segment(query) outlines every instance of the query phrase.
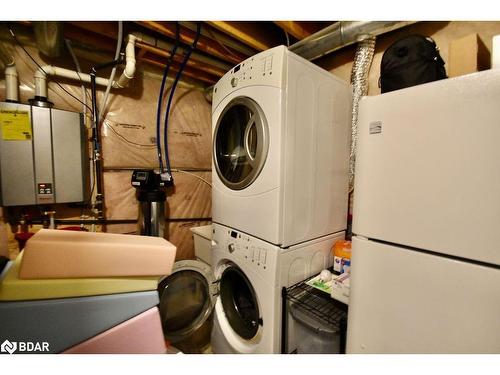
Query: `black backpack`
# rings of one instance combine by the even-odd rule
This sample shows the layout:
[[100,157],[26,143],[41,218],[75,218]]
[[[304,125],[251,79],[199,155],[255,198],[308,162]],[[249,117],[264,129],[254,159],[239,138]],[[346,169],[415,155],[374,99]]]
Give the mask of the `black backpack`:
[[445,64],[439,53],[439,49],[436,45],[432,38],[420,35],[411,35],[398,40],[388,47],[382,57],[379,84],[382,93],[388,92],[425,83],[447,78],[446,71],[444,67]]

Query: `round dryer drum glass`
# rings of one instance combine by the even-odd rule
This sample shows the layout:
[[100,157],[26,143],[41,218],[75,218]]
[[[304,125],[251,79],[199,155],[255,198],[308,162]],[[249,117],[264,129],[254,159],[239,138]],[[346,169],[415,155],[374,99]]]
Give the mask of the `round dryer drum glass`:
[[257,334],[259,326],[262,322],[259,316],[259,310],[255,293],[248,279],[240,269],[233,267],[229,267],[223,273],[220,282],[220,295],[223,308],[229,323],[233,329],[238,335],[247,340],[251,339]]
[[160,284],[158,288],[160,296],[160,312],[162,323],[166,336],[180,336],[189,334],[197,328],[206,318],[210,311],[211,306],[209,292],[209,287],[205,278],[198,272],[189,270],[185,270],[174,273],[163,280]]
[[214,162],[219,177],[226,186],[234,190],[240,190],[250,185],[257,177],[262,169],[266,159],[268,148],[268,132],[267,123],[262,110],[255,101],[247,97],[239,97],[229,103],[221,114],[216,126],[214,140]]

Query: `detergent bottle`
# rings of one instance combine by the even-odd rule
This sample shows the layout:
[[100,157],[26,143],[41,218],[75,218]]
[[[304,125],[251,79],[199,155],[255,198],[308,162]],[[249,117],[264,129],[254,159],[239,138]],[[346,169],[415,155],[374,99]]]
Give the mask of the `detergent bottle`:
[[350,268],[351,254],[351,241],[343,240],[339,240],[335,242],[332,251],[334,258],[334,264],[333,268],[334,272],[341,273],[346,272]]

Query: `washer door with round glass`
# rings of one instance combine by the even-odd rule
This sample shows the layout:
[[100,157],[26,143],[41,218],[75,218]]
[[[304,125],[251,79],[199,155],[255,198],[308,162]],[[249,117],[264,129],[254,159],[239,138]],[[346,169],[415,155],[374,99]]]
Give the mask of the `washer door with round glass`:
[[259,105],[253,100],[247,97],[239,97],[230,101],[219,117],[215,128],[213,150],[215,168],[220,179],[227,187],[233,190],[241,190],[253,183],[261,171],[266,161],[269,143],[268,125],[263,112]]
[[205,328],[214,308],[217,291],[217,285],[211,267],[204,262],[191,260],[187,260],[174,263],[172,274],[160,280],[158,288],[160,299],[159,309],[164,333],[166,339],[183,351],[196,352],[197,348],[183,348],[178,343],[190,341],[200,343],[201,338],[191,339],[197,335],[203,335],[204,330],[208,332],[208,340],[211,327]]
[[223,271],[220,281],[220,296],[223,309],[226,317],[232,329],[243,339],[250,340],[256,336],[259,329],[259,326],[263,324],[260,314],[256,294],[250,282],[244,273],[237,266],[230,266]]

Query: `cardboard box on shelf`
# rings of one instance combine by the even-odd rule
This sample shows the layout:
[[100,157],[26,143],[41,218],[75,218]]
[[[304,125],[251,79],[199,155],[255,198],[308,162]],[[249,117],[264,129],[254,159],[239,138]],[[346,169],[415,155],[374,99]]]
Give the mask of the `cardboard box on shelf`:
[[449,49],[448,76],[451,77],[455,77],[472,73],[491,68],[490,67],[490,52],[482,41],[477,33],[474,33],[458,39],[454,40],[450,43]]

